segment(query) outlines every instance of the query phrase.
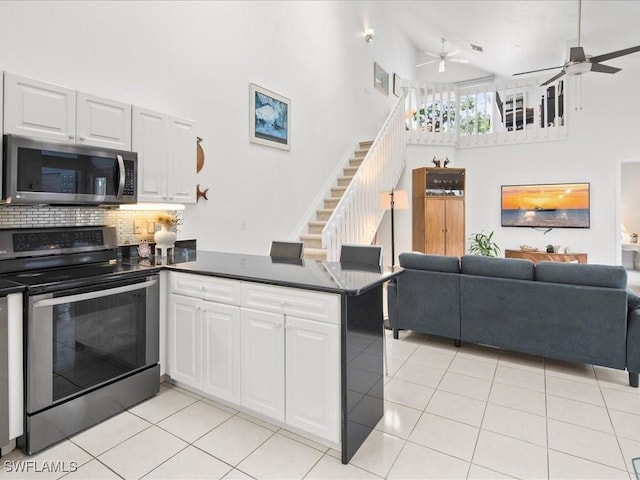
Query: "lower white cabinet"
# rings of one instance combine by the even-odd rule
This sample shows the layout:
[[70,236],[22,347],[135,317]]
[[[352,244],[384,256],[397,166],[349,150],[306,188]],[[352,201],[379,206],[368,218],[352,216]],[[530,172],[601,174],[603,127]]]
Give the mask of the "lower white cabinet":
[[285,405],[285,381],[284,318],[283,314],[278,314],[242,308],[241,313],[241,405],[280,421],[284,421]]
[[204,392],[233,403],[240,403],[240,308],[235,306],[219,304],[203,300],[202,305],[203,309],[201,313],[202,323],[202,340],[201,344],[202,350],[201,356],[202,360],[202,388]]
[[227,401],[236,403],[240,400],[239,366],[240,307],[220,304],[175,294],[170,295],[170,319],[169,324],[171,329],[170,364],[169,372],[172,379]]
[[[169,313],[169,374],[174,380],[226,401],[336,444],[340,442],[341,400],[339,295],[264,285],[172,271]],[[216,302],[204,300],[215,293]]]
[[286,316],[286,393],[285,420],[288,424],[333,442],[340,442],[340,332],[338,326],[294,317]]
[[198,299],[171,294],[169,305],[170,346],[169,351],[170,360],[168,370],[172,379],[201,390],[202,385],[201,364],[201,322],[199,306],[203,302]]

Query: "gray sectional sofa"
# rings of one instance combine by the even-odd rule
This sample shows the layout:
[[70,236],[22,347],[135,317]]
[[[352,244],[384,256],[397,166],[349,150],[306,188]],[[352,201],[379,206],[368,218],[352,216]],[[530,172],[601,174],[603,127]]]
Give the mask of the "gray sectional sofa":
[[541,262],[536,265],[527,260],[498,258],[466,255],[461,258],[413,253],[402,253],[399,258],[404,271],[388,289],[389,322],[397,339],[399,328],[451,338],[459,345],[461,341],[492,346],[511,351],[572,362],[586,363],[629,370],[629,384],[637,388],[640,369],[640,308],[628,310],[627,274],[622,266],[589,265],[551,262]]

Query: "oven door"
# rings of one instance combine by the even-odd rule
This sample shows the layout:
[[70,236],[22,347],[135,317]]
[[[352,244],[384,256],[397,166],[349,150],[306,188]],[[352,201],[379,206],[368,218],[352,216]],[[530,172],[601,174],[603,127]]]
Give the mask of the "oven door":
[[31,414],[149,367],[157,364],[159,360],[159,275],[153,275],[123,281],[49,293],[30,297],[29,302],[27,346],[27,412]]

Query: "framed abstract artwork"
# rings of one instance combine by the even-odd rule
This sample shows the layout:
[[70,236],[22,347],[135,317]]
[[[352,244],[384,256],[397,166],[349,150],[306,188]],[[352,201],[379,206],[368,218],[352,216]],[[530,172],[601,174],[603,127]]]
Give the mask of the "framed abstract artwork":
[[393,76],[393,91],[394,95],[398,97],[400,96],[402,92],[400,84],[401,80],[401,79],[398,75],[394,73]]
[[378,64],[374,61],[374,88],[379,91],[385,95],[388,95],[389,87],[389,74]]
[[290,128],[291,100],[255,84],[250,83],[250,142],[254,143],[286,150],[290,150],[291,139],[290,136]]

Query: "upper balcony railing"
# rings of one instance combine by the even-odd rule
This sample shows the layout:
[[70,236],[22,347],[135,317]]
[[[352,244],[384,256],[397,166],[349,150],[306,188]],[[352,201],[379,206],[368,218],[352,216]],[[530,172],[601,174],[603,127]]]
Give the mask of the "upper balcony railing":
[[453,84],[444,84],[409,81],[404,82],[407,92],[405,103],[405,125],[407,144],[421,144],[454,145],[458,147],[472,147],[566,139],[566,109],[564,89],[565,82],[560,80],[543,87],[539,86],[545,79],[530,78],[507,82],[494,82],[464,87]]

